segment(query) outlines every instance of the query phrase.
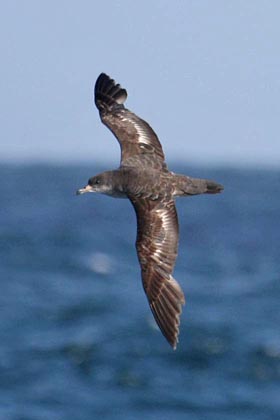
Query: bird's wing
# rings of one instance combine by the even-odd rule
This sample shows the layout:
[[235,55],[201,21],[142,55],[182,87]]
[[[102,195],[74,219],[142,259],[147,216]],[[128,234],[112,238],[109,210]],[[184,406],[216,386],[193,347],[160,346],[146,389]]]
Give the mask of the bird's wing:
[[164,154],[160,143],[157,136],[153,130],[146,122],[124,107],[124,103],[127,97],[127,92],[120,85],[115,83],[115,81],[102,72],[96,81],[94,94],[95,96],[95,103],[100,113],[101,120],[112,132],[120,143],[121,149],[121,166],[135,166],[139,163],[141,167],[146,166],[152,168],[162,169],[166,167],[164,160]]
[[152,312],[159,327],[169,343],[175,349],[178,341],[181,307],[185,302],[183,291],[172,275],[175,262],[177,256],[178,240],[178,221],[174,200],[156,202],[145,198],[140,198],[130,197],[137,215],[137,237],[136,246],[141,267],[143,286],[149,302]]

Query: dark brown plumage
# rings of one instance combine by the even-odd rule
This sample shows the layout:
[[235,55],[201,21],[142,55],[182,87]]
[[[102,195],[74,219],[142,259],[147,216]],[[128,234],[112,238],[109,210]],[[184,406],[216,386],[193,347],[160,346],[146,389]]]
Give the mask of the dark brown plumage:
[[102,173],[91,178],[85,188],[78,190],[78,194],[89,192],[98,192],[115,197],[128,198],[133,204],[137,217],[137,238],[136,245],[142,276],[143,286],[156,321],[163,334],[175,350],[178,341],[180,318],[182,306],[185,302],[184,294],[180,286],[172,276],[178,249],[178,221],[174,198],[178,196],[185,196],[206,193],[210,194],[222,192],[223,187],[212,180],[198,179],[172,173],[168,170],[161,145],[155,133],[147,123],[127,109],[123,105],[127,97],[127,91],[103,73],[97,79],[95,87],[95,103],[100,113],[101,120],[112,132],[120,143],[121,149],[121,161],[119,169]]

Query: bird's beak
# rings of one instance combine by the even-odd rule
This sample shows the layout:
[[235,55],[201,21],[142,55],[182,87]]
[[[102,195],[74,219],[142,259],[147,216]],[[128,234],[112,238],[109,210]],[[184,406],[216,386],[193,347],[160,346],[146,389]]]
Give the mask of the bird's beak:
[[76,195],[79,195],[90,192],[94,192],[93,188],[89,185],[86,186],[76,191]]

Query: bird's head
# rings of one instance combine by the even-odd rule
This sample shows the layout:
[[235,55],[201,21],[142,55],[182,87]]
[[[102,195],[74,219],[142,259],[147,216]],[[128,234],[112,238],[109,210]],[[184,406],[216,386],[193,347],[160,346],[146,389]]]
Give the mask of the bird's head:
[[109,194],[109,196],[112,189],[112,176],[110,171],[108,171],[92,177],[89,179],[88,183],[85,187],[78,190],[77,190],[76,194],[79,195],[90,192],[96,192],[98,193]]

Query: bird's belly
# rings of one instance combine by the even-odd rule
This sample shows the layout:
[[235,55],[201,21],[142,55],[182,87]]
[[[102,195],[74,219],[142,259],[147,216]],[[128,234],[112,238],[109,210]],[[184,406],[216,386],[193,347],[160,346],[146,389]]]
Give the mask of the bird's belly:
[[123,199],[127,198],[127,194],[125,192],[117,190],[115,190],[113,191],[104,193],[104,194],[114,198],[123,198]]

